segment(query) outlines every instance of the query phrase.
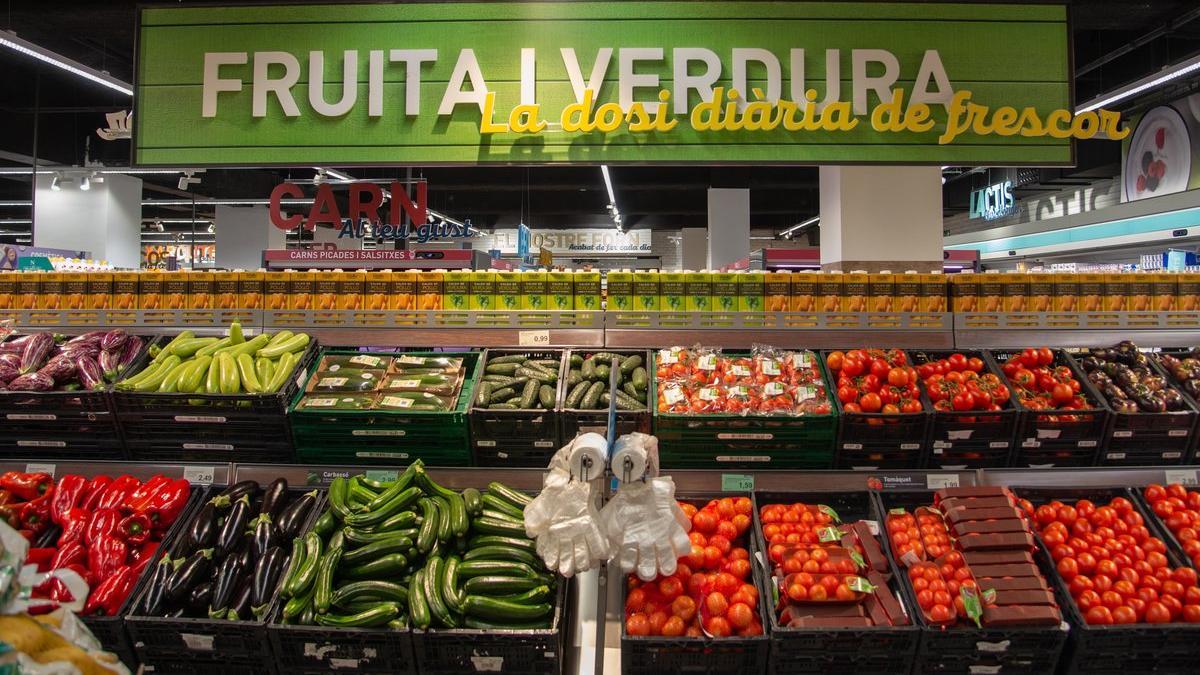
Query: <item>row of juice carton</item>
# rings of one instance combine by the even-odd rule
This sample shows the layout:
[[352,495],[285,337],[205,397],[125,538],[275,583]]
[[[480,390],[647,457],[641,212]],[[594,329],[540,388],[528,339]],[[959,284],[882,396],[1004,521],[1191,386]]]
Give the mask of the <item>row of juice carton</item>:
[[1099,273],[985,273],[956,274],[950,277],[951,311],[961,313],[1024,312],[1132,312],[1200,311],[1200,274],[1159,272]]

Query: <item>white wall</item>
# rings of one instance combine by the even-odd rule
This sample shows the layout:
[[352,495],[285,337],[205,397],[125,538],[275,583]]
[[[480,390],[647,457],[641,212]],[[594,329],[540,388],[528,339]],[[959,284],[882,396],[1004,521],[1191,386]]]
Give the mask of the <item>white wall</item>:
[[216,267],[230,269],[259,269],[262,265],[262,252],[267,249],[281,249],[285,247],[286,232],[271,225],[268,206],[228,206],[220,205],[216,207],[215,222]]
[[79,176],[74,176],[74,182],[62,185],[58,191],[50,189],[52,175],[37,175],[34,215],[33,246],[91,251],[93,259],[108,261],[118,268],[138,269],[141,262],[140,238],[142,181],[137,178],[116,174],[105,175],[103,183],[92,181],[90,191],[79,190]]
[[746,258],[750,250],[750,189],[708,188],[707,193],[708,219],[708,244],[706,268],[715,270]]
[[[683,228],[680,232],[680,269],[701,270],[708,267],[708,241],[709,233],[706,228]],[[663,270],[668,269],[664,263]]]

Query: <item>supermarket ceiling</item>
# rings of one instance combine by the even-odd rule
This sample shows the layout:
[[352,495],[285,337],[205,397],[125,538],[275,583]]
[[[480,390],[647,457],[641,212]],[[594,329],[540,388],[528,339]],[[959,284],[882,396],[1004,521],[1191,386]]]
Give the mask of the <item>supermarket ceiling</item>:
[[[0,54],[0,166],[12,165],[36,153],[46,163],[80,165],[86,157],[111,165],[126,165],[129,157],[129,141],[103,142],[94,134],[107,113],[128,106],[130,99],[3,49]],[[630,227],[674,228],[705,225],[707,187],[750,187],[753,226],[782,229],[815,215],[818,209],[817,171],[809,167],[771,168],[635,167],[613,169],[612,178],[620,209]],[[1200,10],[1194,0],[1077,0],[1071,2],[1077,101],[1084,101],[1200,51]],[[596,167],[514,168],[418,168],[414,173],[429,180],[431,206],[439,211],[487,227],[521,218],[536,227],[607,225],[607,192]],[[136,3],[132,0],[55,0],[51,2],[8,0],[0,5],[0,29],[15,31],[20,37],[127,81],[132,81]],[[282,177],[312,178],[312,170],[208,171],[194,193],[213,198],[263,198]],[[1119,148],[1113,143],[1087,142],[1080,145],[1079,168],[1048,170],[1029,189],[1045,191],[1073,188],[1083,181],[1117,174]],[[986,171],[960,177],[952,173],[946,188],[946,213],[965,210],[969,191],[987,181]],[[146,199],[181,197],[176,176],[144,176]],[[0,177],[0,200],[29,198],[28,178]],[[1200,71],[1193,79],[1183,78],[1155,96],[1173,96],[1200,83]],[[404,169],[353,170],[355,177],[403,177]],[[42,111],[33,148],[35,97]],[[178,217],[184,214],[166,208],[146,216]],[[1144,106],[1142,99],[1125,105]]]

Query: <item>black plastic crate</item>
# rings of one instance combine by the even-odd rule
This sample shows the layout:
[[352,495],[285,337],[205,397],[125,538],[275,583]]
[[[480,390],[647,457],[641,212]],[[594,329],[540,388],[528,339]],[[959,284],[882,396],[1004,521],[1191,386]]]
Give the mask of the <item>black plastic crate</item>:
[[266,627],[279,673],[311,675],[341,670],[368,673],[416,673],[416,668],[410,631],[369,628],[334,628],[318,626],[285,625],[278,623],[278,614],[283,607],[276,607],[274,621]]
[[[581,433],[596,432],[604,435],[608,425],[608,410],[586,410],[565,408],[565,401],[570,389],[565,384],[566,376],[570,369],[569,358],[575,354],[586,358],[600,350],[575,350],[568,350],[563,373],[559,403],[564,406],[561,415],[561,436],[563,444],[568,443]],[[649,376],[649,383],[647,387],[647,402],[645,410],[616,410],[615,420],[616,428],[615,437],[636,432],[651,433],[652,423],[652,415],[650,406],[655,399],[652,353],[645,350],[602,350],[606,352],[624,356],[640,355],[643,360],[642,366],[646,369]]]
[[[1103,466],[1128,466],[1175,465],[1183,463],[1194,443],[1197,422],[1200,418],[1196,404],[1177,387],[1173,385],[1170,376],[1163,370],[1155,357],[1147,354],[1150,370],[1167,379],[1170,388],[1180,391],[1185,405],[1185,411],[1154,413],[1141,412],[1129,413],[1116,411],[1101,393],[1089,382],[1099,401],[1109,412],[1111,421],[1096,464]],[[1080,372],[1085,372],[1079,361],[1089,355],[1088,349],[1068,355]]]
[[[921,634],[915,625],[865,628],[790,628],[779,624],[777,612],[768,608],[770,644],[769,672],[775,675],[789,675],[805,673],[875,673],[879,675],[905,675],[910,672]],[[870,519],[880,524],[885,521],[869,491],[857,492],[756,492],[753,497],[754,507],[752,528],[756,546],[762,553],[768,567],[772,567],[760,517],[762,507],[768,504],[800,502],[830,506],[844,523]],[[768,571],[761,576],[760,595],[764,603],[773,602],[773,581]],[[903,606],[904,602],[899,592],[895,566],[889,561],[889,587]]]
[[[921,399],[922,411],[918,413],[905,413],[886,415],[881,413],[847,412],[837,395],[837,374],[827,368],[826,372],[838,418],[838,430],[835,448],[834,469],[911,469],[920,468],[925,450],[928,446],[932,409],[925,397]],[[832,350],[820,351],[822,364],[825,368]],[[906,352],[907,362],[912,365],[912,356]]]
[[[762,568],[752,562],[751,569],[752,581],[759,590],[758,613],[765,634],[753,637],[732,636],[723,638],[693,637],[629,636],[625,630],[624,609],[629,588],[625,576],[617,566],[610,567],[608,584],[620,583],[620,606],[612,609],[621,616],[621,670],[623,675],[662,675],[666,673],[680,673],[714,675],[767,672],[770,645],[768,634],[768,599],[762,592]],[[709,497],[690,495],[677,495],[677,500],[703,506]],[[746,545],[753,562],[757,549],[756,539],[751,533],[747,538]],[[729,492],[716,497],[749,497],[753,500],[753,495]]]
[[[1065,618],[1071,625],[1070,634],[1058,672],[1067,675],[1090,675],[1096,673],[1195,673],[1197,661],[1196,645],[1200,643],[1200,625],[1183,623],[1088,626],[1070,594],[1067,585],[1055,571],[1047,574]],[[1153,514],[1143,507],[1144,502],[1129,488],[1025,488],[1014,486],[1012,490],[1018,496],[1029,500],[1036,506],[1056,499],[1071,504],[1081,499],[1090,499],[1099,506],[1118,496],[1130,499],[1150,528],[1152,535],[1156,536]],[[1171,567],[1183,564],[1180,556],[1168,545],[1167,554]]]
[[551,409],[499,410],[480,407],[472,398],[468,419],[474,465],[482,466],[543,467],[562,444],[560,425],[562,396],[561,385],[566,373],[566,350],[544,350],[486,349],[480,359],[480,372],[476,389],[483,384],[487,364],[493,357],[520,354],[539,359],[559,361],[558,380],[555,384],[555,406]]
[[[1129,489],[1137,496],[1134,501],[1145,515],[1146,525],[1150,530],[1151,534],[1164,540],[1169,551],[1184,564],[1200,569],[1199,565],[1186,553],[1183,546],[1175,535],[1167,526],[1163,519],[1158,516],[1144,496],[1144,489],[1139,487]],[[1198,491],[1195,487],[1185,486],[1189,493]]]
[[[1077,366],[1062,350],[1054,350],[1054,366],[1064,365],[1069,367],[1080,384],[1082,393],[1094,407],[1064,414],[1057,411],[1033,411],[1022,405],[1016,396],[1017,388],[1013,387],[1015,405],[1021,412],[1011,464],[1018,467],[1066,467],[1091,466],[1095,464],[1111,419],[1108,411]],[[986,353],[999,366],[1020,352],[1011,350],[993,350]]]
[[[909,580],[907,569],[898,565],[888,537],[884,536],[884,549],[900,577],[905,606],[910,609],[910,615],[921,628],[921,640],[913,670],[914,675],[925,673],[964,673],[993,672],[1038,674],[1052,672],[1067,642],[1068,632],[1065,623],[1057,628],[1041,626],[996,628],[980,628],[958,625],[944,629],[927,623],[916,602],[916,595]],[[932,506],[935,492],[926,490],[908,491],[881,491],[876,493],[882,514],[893,508],[903,508],[910,511],[919,506]],[[1033,555],[1043,576],[1049,581],[1052,567],[1046,552],[1038,550]],[[1060,606],[1060,611],[1066,616],[1066,610]]]
[[918,385],[931,411],[930,434],[923,465],[925,468],[958,470],[1007,467],[1013,447],[1021,414],[1012,402],[1014,395],[1002,373],[983,351],[960,350],[930,351],[909,351],[915,367],[957,354],[984,361],[983,373],[998,376],[1001,385],[1009,390],[1009,399],[1000,411],[943,411],[936,408],[923,381]]
[[557,675],[563,672],[567,637],[573,624],[570,613],[574,592],[574,579],[560,579],[553,620],[550,628],[537,630],[413,629],[411,633],[413,652],[421,675],[453,675],[476,672],[492,672],[516,675]]
[[[1163,364],[1160,356],[1169,355],[1182,359],[1193,355],[1194,349],[1163,349],[1157,352],[1150,354],[1151,360],[1167,378],[1170,383],[1183,394],[1184,398],[1188,400],[1191,405],[1200,411],[1200,401],[1189,393],[1182,383],[1175,379]],[[1183,464],[1195,464],[1198,450],[1200,446],[1200,421],[1198,421],[1197,427],[1193,432]]]

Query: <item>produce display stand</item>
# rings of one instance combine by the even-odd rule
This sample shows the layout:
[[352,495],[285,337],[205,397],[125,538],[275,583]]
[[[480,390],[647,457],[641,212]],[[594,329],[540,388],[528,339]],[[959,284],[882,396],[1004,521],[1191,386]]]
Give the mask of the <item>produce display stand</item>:
[[[844,405],[836,395],[836,377],[826,366],[830,350],[820,352],[820,356],[830,394],[837,410],[838,428],[834,465],[836,469],[868,470],[918,468],[922,465],[923,451],[927,446],[933,409],[926,396],[921,397],[922,412],[887,415],[864,412],[846,412]],[[912,356],[905,351],[907,362],[912,365]]]
[[562,387],[566,374],[567,350],[540,350],[528,351],[490,348],[484,350],[480,359],[480,382],[485,374],[487,366],[493,357],[509,355],[528,355],[532,358],[558,360],[558,379],[555,385],[555,405],[550,409],[537,408],[520,410],[491,409],[472,398],[468,418],[470,427],[472,455],[476,466],[544,467],[553,453],[562,445],[562,404],[564,396]]
[[[615,410],[615,418],[616,432],[618,436],[634,432],[651,433],[652,409],[655,399],[655,389],[653,383],[653,352],[646,350],[603,350],[607,353],[613,353],[623,357],[637,355],[643,357],[643,364],[650,376],[651,382],[647,389],[647,402],[645,410],[625,410],[617,409],[614,402],[610,401],[610,408]],[[569,390],[563,377],[563,389],[559,399],[563,406],[561,414],[561,437],[564,444],[580,433],[595,431],[603,434],[609,423],[609,410],[597,410],[569,409],[564,406]],[[596,350],[570,349],[566,356],[569,363],[570,358],[577,355],[585,359],[594,354]],[[610,391],[615,378],[615,373],[610,382]]]

